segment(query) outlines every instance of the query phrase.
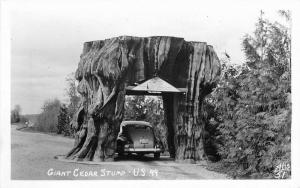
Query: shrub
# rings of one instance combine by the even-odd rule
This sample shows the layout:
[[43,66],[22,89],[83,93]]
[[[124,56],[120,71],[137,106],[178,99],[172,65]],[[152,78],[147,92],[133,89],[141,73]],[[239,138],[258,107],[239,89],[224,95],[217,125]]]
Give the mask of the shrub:
[[290,62],[290,37],[288,28],[276,23],[271,23],[267,20],[261,17],[258,22],[254,37],[249,35],[245,36],[243,43],[243,48],[247,59],[247,63],[241,66],[223,64],[223,73],[221,81],[218,88],[212,93],[211,100],[215,107],[215,112],[220,120],[218,124],[218,130],[221,134],[217,136],[219,153],[222,158],[222,162],[230,167],[234,171],[233,175],[240,177],[244,176],[258,178],[274,178],[274,171],[275,167],[282,163],[290,165],[291,123],[291,88],[290,79],[291,75]]

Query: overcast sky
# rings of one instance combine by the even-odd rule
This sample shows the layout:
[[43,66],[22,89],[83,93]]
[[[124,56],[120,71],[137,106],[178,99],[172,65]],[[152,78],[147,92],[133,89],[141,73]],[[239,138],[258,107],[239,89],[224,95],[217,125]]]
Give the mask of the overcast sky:
[[[187,1],[182,1],[178,4],[173,1],[145,1],[137,0],[128,1],[106,0],[84,3],[76,1],[45,1],[36,1],[28,0],[11,3],[11,12],[10,16],[11,32],[11,105],[20,104],[23,114],[39,113],[44,101],[55,97],[66,102],[65,91],[66,84],[65,77],[76,69],[84,42],[109,38],[122,35],[145,36],[161,35],[182,37],[186,40],[206,42],[214,47],[220,58],[225,50],[230,55],[233,62],[240,63],[245,60],[241,48],[241,40],[246,33],[253,33],[255,23],[259,15],[260,7],[254,6],[217,4],[204,4]],[[275,9],[265,10],[267,16],[271,18],[277,18]]]

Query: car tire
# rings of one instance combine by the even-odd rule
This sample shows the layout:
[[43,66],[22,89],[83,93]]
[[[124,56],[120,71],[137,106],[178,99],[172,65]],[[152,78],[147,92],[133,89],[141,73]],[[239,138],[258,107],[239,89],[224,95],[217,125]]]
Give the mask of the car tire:
[[145,155],[143,153],[139,153],[137,154],[139,158],[141,158]]
[[154,153],[154,159],[159,159],[160,157],[160,153]]
[[120,157],[124,157],[124,152],[118,152],[118,156]]

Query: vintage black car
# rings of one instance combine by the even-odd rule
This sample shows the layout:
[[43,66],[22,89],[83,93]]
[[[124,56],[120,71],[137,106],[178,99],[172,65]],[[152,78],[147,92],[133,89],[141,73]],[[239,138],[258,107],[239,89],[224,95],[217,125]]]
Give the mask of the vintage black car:
[[155,159],[159,159],[160,157],[160,153],[164,152],[163,148],[159,141],[155,136],[153,128],[150,123],[143,121],[123,121],[120,126],[120,131],[118,135],[117,142],[117,149],[118,155],[124,155],[125,153],[130,154],[134,153],[140,155],[138,156],[143,156],[144,154],[148,154],[153,153]]

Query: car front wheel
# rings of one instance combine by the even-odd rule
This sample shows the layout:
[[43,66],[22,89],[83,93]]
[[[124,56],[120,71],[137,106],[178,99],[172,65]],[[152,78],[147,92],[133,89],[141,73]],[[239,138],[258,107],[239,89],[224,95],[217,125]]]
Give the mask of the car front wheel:
[[160,157],[160,153],[154,153],[154,157],[155,159],[159,159]]

